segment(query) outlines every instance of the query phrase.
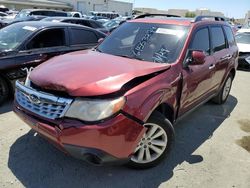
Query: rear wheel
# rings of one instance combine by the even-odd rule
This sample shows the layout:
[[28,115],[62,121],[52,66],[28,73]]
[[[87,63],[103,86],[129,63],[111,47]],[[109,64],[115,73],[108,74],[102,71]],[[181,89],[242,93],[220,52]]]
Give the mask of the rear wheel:
[[4,79],[0,77],[0,104],[1,104],[7,99],[9,92],[9,90],[8,85]]
[[232,74],[230,74],[227,79],[222,88],[216,97],[215,97],[211,100],[217,104],[221,104],[225,103],[229,95],[231,89],[233,78]]
[[128,166],[133,168],[142,169],[149,168],[155,166],[161,162],[163,160],[165,156],[170,150],[174,140],[174,130],[171,123],[160,113],[155,111],[144,126],[148,129],[147,130],[143,137],[138,144],[133,155],[132,156],[129,163],[128,162]]

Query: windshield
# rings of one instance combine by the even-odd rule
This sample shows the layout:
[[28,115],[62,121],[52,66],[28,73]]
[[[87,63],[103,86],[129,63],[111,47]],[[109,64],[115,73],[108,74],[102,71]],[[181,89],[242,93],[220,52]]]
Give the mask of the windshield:
[[22,24],[15,24],[8,26],[0,30],[0,50],[11,50],[17,48],[27,37],[28,36],[36,30],[38,28],[36,28],[32,26],[26,26]]
[[107,22],[102,25],[107,28],[111,28],[119,26],[120,21],[116,20],[111,20]]
[[27,17],[30,13],[30,11],[24,10],[21,11],[17,14],[15,18],[23,18]]
[[248,33],[241,33],[237,34],[235,38],[236,38],[237,43],[248,44],[250,44],[250,32]]
[[117,29],[108,37],[100,44],[97,50],[101,52],[118,56],[126,57],[131,58],[147,61],[159,63],[173,63],[177,59],[184,44],[188,31],[188,27],[172,25],[161,24],[157,24],[137,23],[129,22],[122,25]]

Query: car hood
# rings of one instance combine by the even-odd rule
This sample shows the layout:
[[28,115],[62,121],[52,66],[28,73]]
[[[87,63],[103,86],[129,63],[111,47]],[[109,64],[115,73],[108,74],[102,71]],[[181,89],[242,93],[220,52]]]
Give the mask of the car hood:
[[53,58],[34,69],[30,75],[30,80],[36,85],[42,88],[50,90],[63,91],[72,96],[98,96],[113,93],[119,91],[123,85],[135,78],[150,74],[156,72],[165,70],[169,68],[170,64],[161,64],[136,60],[127,58],[110,55],[89,50],[84,51],[80,51],[67,54]]
[[250,44],[237,43],[238,49],[239,47],[239,52],[250,52]]

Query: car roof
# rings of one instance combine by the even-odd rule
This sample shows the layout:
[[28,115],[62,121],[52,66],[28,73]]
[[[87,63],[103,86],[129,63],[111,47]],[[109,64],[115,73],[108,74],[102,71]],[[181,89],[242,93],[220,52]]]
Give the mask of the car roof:
[[90,27],[85,27],[81,25],[74,24],[61,22],[56,22],[40,21],[29,21],[27,22],[19,22],[14,24],[17,26],[23,27],[27,26],[34,27],[38,29],[40,29],[48,27],[56,27],[63,26],[67,27],[65,26],[78,27],[82,27],[90,29],[88,28]]
[[147,18],[143,18],[135,19],[127,21],[128,22],[143,23],[147,23],[164,24],[176,25],[185,26],[191,26],[193,24],[222,24],[227,25],[229,24],[224,21],[220,21],[204,20],[195,22],[194,20],[195,20],[194,18],[190,18],[176,17],[163,18],[151,17],[145,17]]
[[47,20],[61,20],[59,21],[66,20],[81,20],[92,21],[97,22],[94,20],[92,20],[84,18],[70,17],[62,17],[56,16],[58,17],[48,17],[44,19]]

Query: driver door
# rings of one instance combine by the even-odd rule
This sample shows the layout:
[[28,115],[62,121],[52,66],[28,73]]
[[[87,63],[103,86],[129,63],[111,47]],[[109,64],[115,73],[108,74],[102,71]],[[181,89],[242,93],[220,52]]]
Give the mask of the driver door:
[[[203,51],[206,55],[204,64],[200,65],[192,65],[192,61],[186,68],[183,68],[183,87],[179,114],[182,115],[201,103],[207,99],[213,92],[212,78],[214,74],[213,69],[215,65],[215,60],[211,53],[211,49],[209,29],[208,27],[203,27],[195,31],[189,47],[188,51],[192,50],[196,50]],[[188,54],[188,58],[190,58]]]
[[29,69],[38,65],[49,59],[54,56],[66,53],[69,49],[68,45],[67,44],[67,36],[64,28],[54,28],[52,29],[47,29],[43,30],[36,35],[28,41],[27,42],[24,46],[24,50],[19,51],[19,52],[16,57],[17,64],[19,64],[23,70],[25,68]]

